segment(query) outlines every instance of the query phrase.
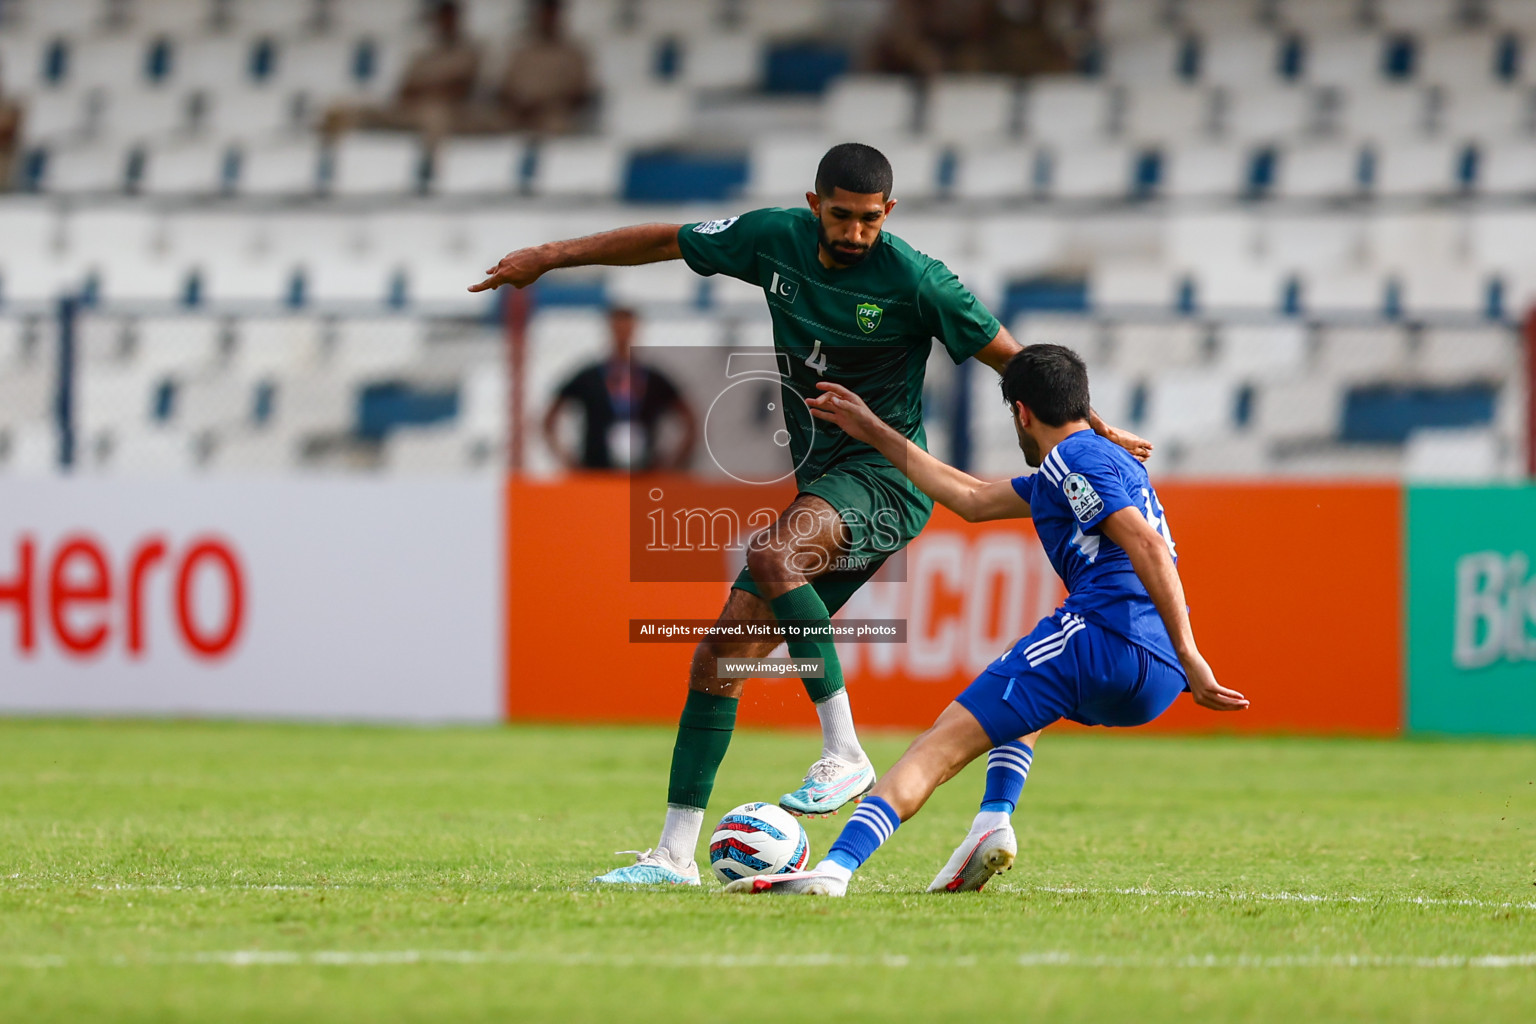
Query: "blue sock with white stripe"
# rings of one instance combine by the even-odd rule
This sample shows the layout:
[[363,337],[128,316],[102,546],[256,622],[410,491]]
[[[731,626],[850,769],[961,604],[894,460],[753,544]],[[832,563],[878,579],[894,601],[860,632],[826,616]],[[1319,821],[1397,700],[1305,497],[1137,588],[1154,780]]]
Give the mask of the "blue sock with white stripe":
[[988,754],[985,786],[980,811],[999,811],[1010,815],[1015,811],[1027,779],[1033,756],[1033,750],[1021,741],[1015,740],[992,749]]
[[851,873],[859,868],[895,831],[901,823],[899,817],[891,806],[880,797],[868,797],[863,800],[845,825],[825,858]]

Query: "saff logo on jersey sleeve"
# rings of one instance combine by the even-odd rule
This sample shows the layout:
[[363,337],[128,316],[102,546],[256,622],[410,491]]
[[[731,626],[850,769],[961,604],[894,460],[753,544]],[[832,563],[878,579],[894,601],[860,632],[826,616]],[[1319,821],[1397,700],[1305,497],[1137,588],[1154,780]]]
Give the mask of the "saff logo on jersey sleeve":
[[699,223],[693,229],[694,233],[709,235],[717,234],[729,229],[740,217],[734,216],[729,218],[712,220]]
[[1063,493],[1067,499],[1075,516],[1080,522],[1087,523],[1100,513],[1104,507],[1104,502],[1083,474],[1072,473],[1065,478],[1062,485]]

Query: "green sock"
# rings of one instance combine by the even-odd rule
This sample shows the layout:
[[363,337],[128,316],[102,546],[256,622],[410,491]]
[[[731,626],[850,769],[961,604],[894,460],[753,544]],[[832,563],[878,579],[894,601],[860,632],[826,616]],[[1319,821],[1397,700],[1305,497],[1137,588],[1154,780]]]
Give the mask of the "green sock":
[[707,807],[718,769],[728,748],[735,723],[738,702],[736,698],[718,696],[690,689],[681,717],[672,760],[667,804],[698,808]]
[[[803,679],[806,691],[814,703],[822,703],[844,690],[844,679],[835,646],[829,633],[821,633],[822,639],[787,640],[788,651],[793,658],[823,658],[825,675],[821,678],[812,677]],[[803,626],[824,630],[830,626],[830,613],[811,584],[804,584],[781,595],[770,602],[776,618],[781,621],[796,620]]]

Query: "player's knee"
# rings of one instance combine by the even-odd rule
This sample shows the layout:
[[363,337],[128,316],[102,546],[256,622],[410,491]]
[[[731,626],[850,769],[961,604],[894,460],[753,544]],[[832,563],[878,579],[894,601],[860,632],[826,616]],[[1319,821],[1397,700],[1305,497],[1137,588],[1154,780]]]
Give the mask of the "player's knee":
[[748,553],[746,561],[754,581],[760,585],[784,582],[789,575],[788,552],[781,547],[753,547]]

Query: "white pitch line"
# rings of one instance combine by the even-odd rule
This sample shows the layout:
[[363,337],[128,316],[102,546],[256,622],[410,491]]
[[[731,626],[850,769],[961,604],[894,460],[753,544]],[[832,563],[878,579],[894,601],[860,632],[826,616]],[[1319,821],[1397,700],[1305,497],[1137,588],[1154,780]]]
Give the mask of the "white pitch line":
[[[997,891],[1030,891],[1068,896],[1134,896],[1158,898],[1177,898],[1237,902],[1291,902],[1309,904],[1341,903],[1346,904],[1536,910],[1536,901],[1519,902],[1456,898],[1345,894],[1317,894],[1294,892],[1256,892],[1138,887],[1121,887],[1014,885],[1004,883],[995,887]],[[363,884],[212,884],[202,885],[117,883],[88,885],[13,883],[14,875],[0,881],[0,890],[33,891],[80,889],[103,892],[310,892],[333,891],[404,891],[399,886]],[[891,893],[904,891],[883,884],[864,891]]]
[[[764,968],[865,967],[936,969],[975,968],[995,969],[995,963],[974,957],[932,957],[891,954],[856,956],[836,954],[765,955],[698,954],[694,955],[563,953],[534,951],[432,950],[314,951],[233,950],[94,959],[57,956],[0,957],[0,966],[27,969],[55,969],[81,965],[137,966],[308,967],[364,967],[441,964],[456,965],[525,965],[565,967],[707,969]],[[1302,969],[1503,969],[1536,968],[1536,954],[1501,954],[1422,956],[1400,955],[1203,956],[1175,957],[1084,955],[1061,951],[1022,953],[1011,960],[1019,968],[1220,969],[1249,970]]]
[[1125,895],[1164,898],[1182,898],[1216,900],[1236,902],[1291,902],[1321,904],[1328,903],[1474,907],[1497,909],[1536,910],[1536,902],[1503,902],[1462,898],[1310,894],[1289,892],[1262,893],[1175,889],[1164,890],[1142,887],[1082,887],[1030,885],[1019,887],[1027,890],[1062,895]]

